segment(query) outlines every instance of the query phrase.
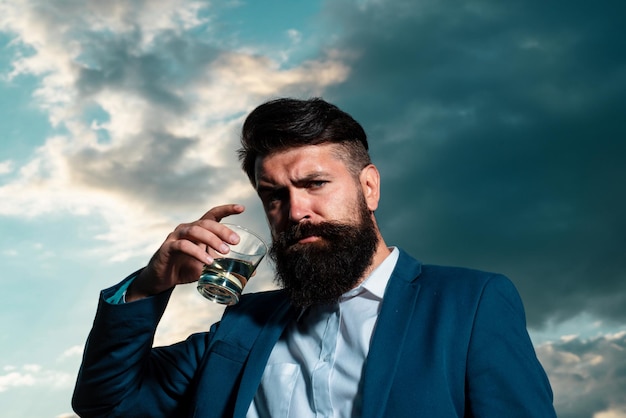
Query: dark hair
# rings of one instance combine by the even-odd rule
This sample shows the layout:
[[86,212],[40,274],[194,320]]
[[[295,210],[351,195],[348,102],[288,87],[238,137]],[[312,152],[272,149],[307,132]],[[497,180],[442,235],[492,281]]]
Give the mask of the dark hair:
[[370,163],[366,134],[361,125],[348,114],[337,107],[319,98],[304,100],[288,98],[280,98],[260,105],[250,113],[243,124],[241,140],[241,147],[238,151],[239,160],[251,183],[255,186],[255,164],[257,157],[264,157],[274,152],[307,145],[317,145],[325,143],[340,143],[342,152],[338,152],[337,156],[343,159],[351,172],[356,175]]

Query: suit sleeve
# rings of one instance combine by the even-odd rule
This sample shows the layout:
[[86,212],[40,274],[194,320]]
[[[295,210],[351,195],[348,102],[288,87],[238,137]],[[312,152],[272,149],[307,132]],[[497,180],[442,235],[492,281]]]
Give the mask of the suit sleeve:
[[475,315],[468,352],[466,382],[468,408],[474,417],[498,417],[541,418],[556,417],[553,405],[553,395],[547,376],[537,358],[531,341],[527,333],[524,309],[518,293],[513,284],[504,276],[493,276],[484,286]]
[[127,304],[114,304],[107,302],[121,284],[102,292],[93,326],[87,341],[72,400],[72,406],[81,417],[156,416],[162,417],[177,416],[187,394],[187,390],[210,338],[210,333],[192,335],[185,341],[168,347],[152,348],[155,331],[172,291]]

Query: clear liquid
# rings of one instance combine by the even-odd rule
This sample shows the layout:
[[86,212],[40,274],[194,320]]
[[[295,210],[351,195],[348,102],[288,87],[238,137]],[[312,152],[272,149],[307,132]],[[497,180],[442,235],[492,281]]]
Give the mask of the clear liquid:
[[253,272],[255,267],[250,263],[245,261],[227,258],[218,258],[211,264],[205,266],[197,284],[198,291],[207,298],[215,302],[229,305],[237,303],[243,289]]
[[252,274],[254,269],[253,265],[245,261],[227,258],[216,258],[212,264],[205,266],[203,271],[203,275],[206,274],[216,275],[232,281],[234,279],[238,282],[241,289],[246,285],[248,279]]

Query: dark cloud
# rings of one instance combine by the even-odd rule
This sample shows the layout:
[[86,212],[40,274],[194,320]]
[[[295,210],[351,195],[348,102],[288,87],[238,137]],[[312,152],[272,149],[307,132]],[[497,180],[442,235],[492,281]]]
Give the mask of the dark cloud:
[[[200,153],[199,139],[173,136],[158,132],[148,132],[123,143],[105,148],[83,148],[67,156],[67,163],[71,170],[74,180],[82,186],[122,195],[130,201],[142,202],[146,205],[159,205],[160,210],[171,211],[178,206],[193,207],[201,207],[211,196],[220,195],[225,187],[231,187],[234,181],[245,179],[238,166],[221,164],[223,159],[218,159],[220,164],[216,165],[209,161],[200,160],[195,162],[189,158],[189,152]],[[221,146],[214,142],[212,146],[214,151]]]
[[143,97],[153,105],[173,114],[181,115],[186,111],[189,97],[181,97],[180,91],[185,90],[186,86],[207,71],[207,67],[225,52],[207,43],[200,42],[185,34],[178,34],[173,31],[163,31],[151,40],[152,47],[146,47],[145,34],[138,29],[129,33],[112,36],[106,32],[86,30],[80,36],[83,53],[77,60],[85,66],[79,68],[76,86],[82,100],[88,100],[96,94],[108,90],[123,91]]
[[327,4],[344,35],[335,47],[355,53],[349,81],[329,91],[327,97],[344,107],[365,124],[371,140],[372,153],[383,174],[383,201],[378,215],[389,242],[401,245],[426,262],[458,264],[503,272],[514,280],[523,296],[531,325],[536,326],[550,317],[563,319],[584,311],[618,320],[626,319],[626,221],[623,215],[626,211],[626,166],[621,162],[626,154],[626,126],[621,121],[626,95],[626,38],[620,35],[626,6],[617,2],[550,4],[532,1],[513,4],[490,1],[451,3],[390,1],[356,10],[344,1]]

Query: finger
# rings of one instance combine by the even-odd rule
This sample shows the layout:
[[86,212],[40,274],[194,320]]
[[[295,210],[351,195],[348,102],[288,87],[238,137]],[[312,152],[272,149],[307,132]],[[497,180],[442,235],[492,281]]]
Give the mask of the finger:
[[206,245],[218,249],[224,249],[223,244],[237,244],[239,241],[239,236],[226,225],[213,220],[205,220],[207,219],[194,222],[190,224],[182,224],[178,226],[172,235],[172,240],[188,240],[199,245]]
[[206,257],[209,256],[210,262],[220,254],[226,254],[230,251],[229,244],[234,245],[238,243],[240,239],[238,235],[225,225],[212,220],[200,220],[190,224],[183,224],[178,227],[171,236],[169,243],[174,250],[183,252],[195,258],[200,261],[206,262]]
[[200,219],[203,220],[213,220],[218,222],[222,219],[228,216],[242,213],[245,209],[244,205],[236,204],[228,204],[215,207],[211,209],[203,215]]
[[209,264],[214,261],[215,256],[210,254],[204,249],[199,246],[198,245],[186,240],[180,240],[172,244],[173,249],[178,252],[186,255],[193,258],[203,264]]

